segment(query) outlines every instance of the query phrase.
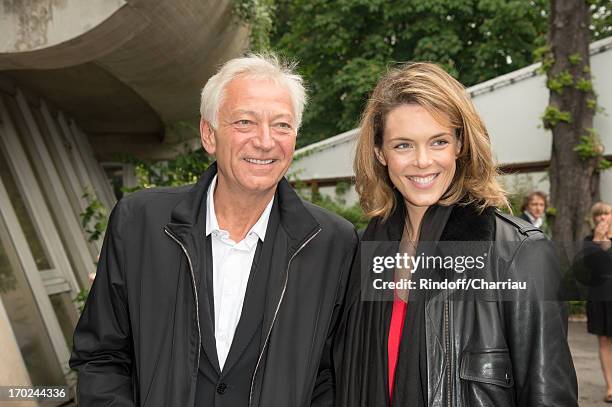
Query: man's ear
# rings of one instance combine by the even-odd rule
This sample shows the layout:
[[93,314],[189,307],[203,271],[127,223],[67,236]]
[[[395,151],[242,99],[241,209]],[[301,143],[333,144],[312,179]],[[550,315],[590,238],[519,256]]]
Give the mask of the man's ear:
[[215,133],[212,128],[212,125],[207,121],[201,118],[200,123],[200,131],[201,143],[203,147],[209,155],[214,155],[216,150],[216,139]]
[[377,159],[383,166],[387,166],[386,159],[384,155],[384,154],[379,147],[375,147],[374,150],[375,150],[375,154]]

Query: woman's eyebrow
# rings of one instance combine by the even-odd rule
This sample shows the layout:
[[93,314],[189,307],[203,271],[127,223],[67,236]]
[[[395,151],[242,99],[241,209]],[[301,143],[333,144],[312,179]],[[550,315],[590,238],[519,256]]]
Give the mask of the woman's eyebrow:
[[[429,137],[428,136],[428,141],[438,137],[446,136],[450,136],[453,134],[446,132],[442,132],[434,134]],[[393,141],[401,141],[399,140],[406,141],[414,141],[414,140],[408,137],[402,136],[394,136],[396,137],[392,137],[388,140]]]

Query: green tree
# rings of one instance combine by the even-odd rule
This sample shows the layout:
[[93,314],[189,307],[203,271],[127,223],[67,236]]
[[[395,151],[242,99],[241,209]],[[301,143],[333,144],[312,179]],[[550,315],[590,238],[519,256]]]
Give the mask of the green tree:
[[611,165],[603,156],[603,148],[599,136],[593,128],[593,118],[597,111],[597,99],[592,83],[589,47],[591,36],[598,33],[594,30],[599,29],[599,36],[606,34],[606,17],[609,23],[609,4],[607,18],[605,14],[606,8],[597,1],[577,0],[573,1],[559,0],[550,0],[551,11],[550,18],[549,45],[540,52],[543,68],[547,75],[547,85],[550,90],[549,104],[543,116],[543,125],[552,131],[553,137],[550,170],[551,192],[551,200],[556,210],[556,215],[553,225],[553,237],[559,241],[580,241],[588,233],[589,227],[586,221],[591,205],[599,198],[599,173]]
[[409,61],[428,60],[440,63],[466,85],[471,85],[527,65],[532,61],[532,51],[547,40],[546,0],[430,0],[408,1],[360,0],[277,0],[276,5],[276,25],[270,42],[272,48],[300,62],[300,69],[307,81],[311,101],[305,114],[303,128],[298,141],[300,146],[328,137],[355,127],[368,95],[377,80],[390,64]]

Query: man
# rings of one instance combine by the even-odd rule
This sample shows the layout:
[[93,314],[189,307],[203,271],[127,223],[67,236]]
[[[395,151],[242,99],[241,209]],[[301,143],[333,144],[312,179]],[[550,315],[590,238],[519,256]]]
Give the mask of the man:
[[548,231],[548,226],[546,223],[546,217],[545,213],[547,206],[547,195],[540,191],[532,191],[524,197],[521,209],[522,213],[520,216],[521,218],[547,233]]
[[283,177],[291,162],[306,95],[301,78],[271,56],[252,56],[230,60],[208,82],[202,92],[200,132],[203,147],[217,159],[194,186],[145,190],[129,195],[118,203],[111,216],[95,282],[75,333],[71,366],[79,371],[78,393],[80,406],[288,406],[333,405],[333,376],[331,370],[331,344],[357,239],[353,226],[339,217],[301,200]]

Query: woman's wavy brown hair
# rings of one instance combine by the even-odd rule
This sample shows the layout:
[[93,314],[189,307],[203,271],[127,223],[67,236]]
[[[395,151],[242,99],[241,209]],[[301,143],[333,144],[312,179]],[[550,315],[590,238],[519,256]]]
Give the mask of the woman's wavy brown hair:
[[407,104],[420,105],[441,122],[448,121],[454,129],[461,146],[457,159],[456,173],[448,189],[438,203],[442,205],[450,205],[460,202],[464,204],[475,204],[481,210],[487,207],[509,207],[505,193],[497,182],[498,170],[493,160],[490,139],[484,124],[475,109],[463,86],[435,63],[419,62],[392,69],[379,81],[368,102],[362,118],[354,165],[356,177],[356,189],[360,197],[360,203],[366,215],[370,217],[378,216],[386,219],[392,212],[397,204],[394,189],[386,168],[376,159],[376,150],[382,147],[385,120],[389,112],[399,106]]

